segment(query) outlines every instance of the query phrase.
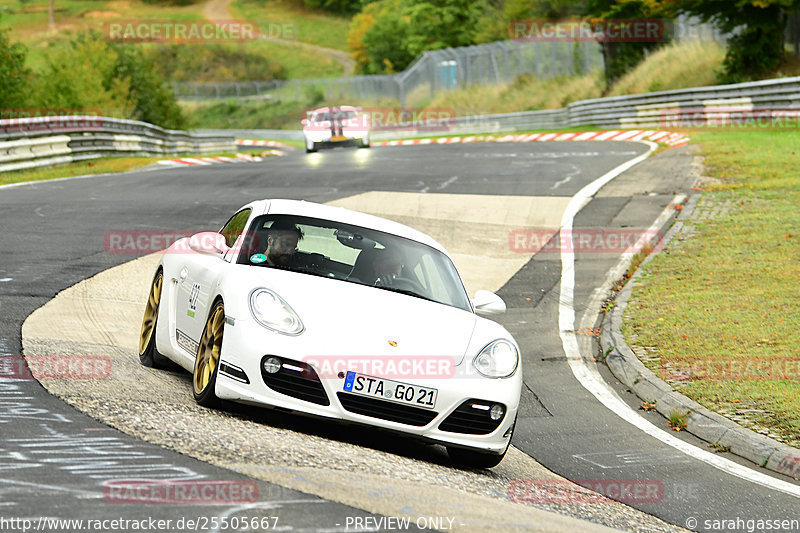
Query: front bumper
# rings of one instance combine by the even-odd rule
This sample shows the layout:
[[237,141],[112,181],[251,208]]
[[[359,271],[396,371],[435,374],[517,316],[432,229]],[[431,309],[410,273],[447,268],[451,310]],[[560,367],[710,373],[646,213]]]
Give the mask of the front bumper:
[[315,143],[319,146],[330,146],[359,145],[365,141],[369,141],[369,131],[344,131],[341,135],[335,136],[328,132],[322,132],[304,133],[307,145],[309,141]]
[[[227,328],[223,343],[220,369],[215,390],[219,398],[257,406],[279,408],[311,415],[377,427],[445,445],[501,453],[506,449],[517,413],[522,381],[521,368],[510,378],[490,379],[473,372],[467,373],[465,365],[471,365],[471,358],[467,358],[457,367],[456,376],[413,378],[390,376],[375,376],[405,383],[437,389],[437,398],[433,409],[409,408],[405,405],[349,393],[344,390],[344,375],[320,374],[307,354],[313,352],[302,337],[289,337],[267,331],[261,328],[244,327],[238,320],[235,328]],[[295,369],[287,372],[285,384],[268,384],[260,364],[266,355],[274,355]],[[490,422],[486,405],[502,404],[506,411],[499,422]],[[269,347],[264,350],[253,349],[260,346]],[[301,367],[306,364],[311,370]],[[246,374],[246,383],[241,373]]]

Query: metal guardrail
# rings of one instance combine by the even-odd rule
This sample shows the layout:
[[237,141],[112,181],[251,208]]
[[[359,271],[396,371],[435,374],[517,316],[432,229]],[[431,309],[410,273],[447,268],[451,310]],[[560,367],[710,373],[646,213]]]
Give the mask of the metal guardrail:
[[176,130],[168,130],[143,122],[105,117],[87,116],[58,116],[0,120],[0,172],[41,167],[114,155],[174,155],[184,153],[199,154],[236,151],[235,137],[229,134],[199,134]]
[[[375,141],[456,133],[493,133],[586,126],[620,129],[631,128],[669,129],[752,121],[758,125],[784,120],[795,127],[800,127],[800,76],[729,85],[704,87],[577,101],[563,109],[458,117],[439,129],[410,127],[388,131],[374,131],[370,137]],[[167,130],[142,122],[102,117],[42,117],[0,121],[0,172],[94,158],[115,154],[160,155],[183,153],[204,153],[236,150],[235,138],[262,138],[285,140],[303,140],[302,132],[298,130],[206,130],[196,133]]]
[[[800,128],[800,77],[794,77],[727,85],[703,87],[577,101],[563,109],[458,117],[440,128],[401,128],[391,131],[373,131],[371,138],[376,141],[456,133],[493,133],[540,129],[557,129],[581,126],[609,128],[645,128],[670,129],[753,121],[759,125],[784,120],[790,125]],[[227,130],[242,138],[302,139],[302,132],[295,130]],[[209,130],[220,135],[226,130]]]

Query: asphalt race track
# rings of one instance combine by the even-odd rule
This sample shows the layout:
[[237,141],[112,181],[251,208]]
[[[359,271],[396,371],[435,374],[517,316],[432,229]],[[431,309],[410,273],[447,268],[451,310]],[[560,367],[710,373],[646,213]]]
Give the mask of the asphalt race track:
[[[108,253],[104,236],[110,231],[197,231],[218,229],[236,208],[255,198],[293,198],[319,202],[342,201],[369,192],[571,198],[585,185],[648,150],[644,144],[620,142],[553,142],[549,143],[441,145],[326,151],[308,155],[297,151],[259,163],[162,170],[0,188],[2,262],[0,266],[0,356],[8,362],[22,354],[21,325],[27,317],[61,291],[97,273],[134,259],[136,255]],[[526,387],[513,445],[555,473],[572,480],[645,480],[663,487],[657,498],[639,498],[630,505],[675,525],[710,532],[706,520],[800,520],[798,496],[726,473],[641,431],[604,406],[578,382],[565,355],[558,324],[562,268],[560,255],[543,249],[501,286],[495,287],[509,309],[500,319],[522,346]],[[112,518],[143,518],[138,506],[110,504],[101,484],[109,479],[226,480],[258,483],[259,501],[273,503],[241,509],[192,505],[156,505],[147,507],[147,516],[166,519],[218,516],[227,512],[280,517],[280,524],[298,530],[345,530],[354,517],[379,519],[364,509],[250,478],[132,438],[82,414],[47,393],[36,380],[0,377],[0,517]],[[687,193],[693,183],[686,173],[691,157],[685,149],[671,149],[647,160],[610,182],[575,216],[575,228],[640,230],[648,229],[680,193]],[[575,330],[591,330],[597,315],[586,314],[620,254],[581,250],[575,257]],[[640,402],[617,383],[604,366],[587,363],[635,410]],[[584,360],[597,354],[590,335],[580,341]],[[639,411],[640,416],[667,430],[659,415]],[[688,435],[671,434],[706,451],[708,446]],[[765,474],[800,490],[798,482],[760,470]],[[751,468],[747,462],[721,452],[719,456]],[[426,456],[410,452],[411,457],[425,466]],[[506,255],[511,241],[500,243]]]

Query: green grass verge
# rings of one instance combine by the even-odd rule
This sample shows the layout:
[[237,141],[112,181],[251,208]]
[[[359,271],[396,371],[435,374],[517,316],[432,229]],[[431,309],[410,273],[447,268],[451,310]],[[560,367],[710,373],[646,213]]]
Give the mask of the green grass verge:
[[[706,187],[695,217],[695,234],[675,241],[643,268],[643,274],[626,311],[623,330],[632,344],[652,349],[661,359],[648,365],[691,398],[708,407],[721,412],[757,430],[767,432],[794,446],[800,445],[800,262],[800,181],[796,170],[800,165],[800,131],[772,128],[759,131],[728,130],[691,132],[692,139],[702,147],[707,173],[720,181]],[[702,212],[721,208],[730,210],[719,216],[702,217]]]
[[258,23],[261,32],[267,35],[288,40],[295,40],[329,48],[346,51],[347,47],[346,39],[351,18],[338,16],[321,11],[317,11],[306,8],[302,0],[235,0],[231,5],[231,10],[237,19],[244,19]]
[[244,44],[237,46],[246,46],[254,53],[262,55],[278,62],[283,68],[284,73],[287,79],[300,78],[319,78],[338,77],[342,75],[343,71],[342,65],[333,59],[312,51],[289,44],[265,41],[258,41]]
[[13,171],[0,173],[0,185],[5,185],[24,182],[37,181],[85,175],[122,172],[144,167],[166,157],[140,157],[120,158],[108,157],[87,161],[71,163],[47,168]]
[[88,30],[104,31],[105,24],[118,20],[130,21],[143,20],[173,21],[203,20],[202,13],[197,4],[182,6],[160,5],[148,4],[138,0],[101,1],[95,0],[56,0],[54,4],[55,29],[50,30],[48,23],[48,0],[5,0],[0,8],[0,28],[10,28],[12,41],[20,41],[29,48],[27,65],[35,69],[44,66],[46,57],[50,52],[50,46],[58,46],[62,42],[68,40],[78,32]]
[[[167,155],[156,157],[108,157],[100,158],[89,161],[70,163],[47,168],[24,170],[0,173],[0,185],[4,185],[87,175],[124,172],[143,168],[160,160],[184,157],[199,157],[195,154],[183,154],[181,155]],[[217,157],[221,156],[236,157],[237,153],[231,152],[206,154],[201,157]],[[257,147],[245,152],[254,156],[271,149],[266,147]],[[302,141],[278,141],[291,146],[299,148],[303,146]]]
[[237,105],[235,101],[222,101],[210,104],[197,104],[186,101],[180,104],[189,120],[189,127],[193,129],[301,129],[300,121],[305,117],[305,111],[313,106],[305,102],[285,101],[248,102]]

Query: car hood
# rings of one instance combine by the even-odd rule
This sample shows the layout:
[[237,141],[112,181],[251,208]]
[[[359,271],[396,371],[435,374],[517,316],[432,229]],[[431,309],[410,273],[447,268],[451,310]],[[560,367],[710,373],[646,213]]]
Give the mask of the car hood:
[[340,280],[275,269],[259,268],[258,281],[252,287],[262,286],[276,292],[293,308],[304,324],[303,340],[320,347],[320,353],[306,355],[453,357],[456,364],[460,364],[469,346],[478,318],[473,313],[450,306],[378,288]]

